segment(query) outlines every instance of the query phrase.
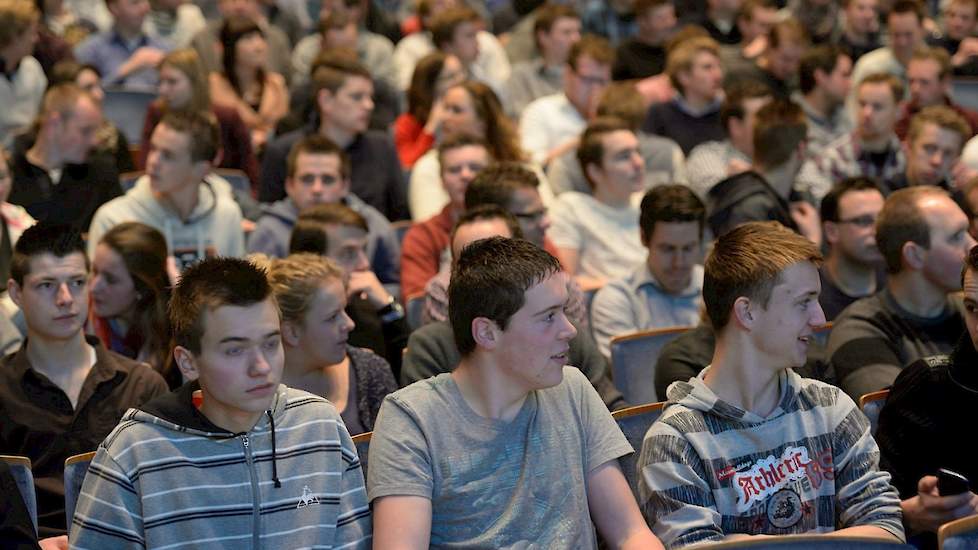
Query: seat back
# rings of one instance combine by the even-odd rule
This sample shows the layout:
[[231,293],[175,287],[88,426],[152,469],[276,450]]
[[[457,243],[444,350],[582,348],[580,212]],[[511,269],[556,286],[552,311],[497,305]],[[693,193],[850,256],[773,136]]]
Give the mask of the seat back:
[[121,188],[124,193],[129,191],[134,187],[136,182],[144,173],[143,171],[132,171],[130,172],[125,172],[119,175],[119,183]]
[[957,103],[969,109],[978,109],[978,79],[957,77],[952,80],[952,96]]
[[30,458],[22,456],[0,455],[0,460],[8,464],[11,469],[13,475],[30,516],[34,527],[35,533],[37,532],[37,502]]
[[416,330],[422,326],[422,317],[425,301],[425,293],[423,292],[406,297],[405,302],[405,311],[406,319],[411,330]]
[[816,344],[822,348],[827,346],[828,339],[834,324],[830,321],[819,327],[814,330],[813,334]]
[[126,138],[130,145],[140,145],[144,120],[148,106],[156,98],[156,94],[152,92],[112,89],[106,89],[103,104],[103,116],[115,125]]
[[251,182],[246,173],[241,170],[226,168],[216,168],[211,170],[217,175],[229,182],[233,190],[237,192],[252,195]]
[[358,454],[364,479],[366,482],[367,474],[368,462],[369,444],[372,436],[372,432],[367,432],[354,436],[352,438]]
[[877,428],[881,411],[891,390],[888,389],[878,391],[862,395],[859,399],[859,407],[868,419],[871,427],[871,433],[875,435]]
[[978,515],[974,515],[963,518],[944,524],[938,529],[939,550],[972,550],[978,547]]
[[664,402],[659,402],[631,407],[613,412],[613,416],[629,443],[634,448],[635,452],[619,459],[620,466],[637,500],[638,497],[638,482],[637,461],[644,437],[650,427],[659,417],[665,404]]
[[610,343],[612,378],[615,386],[629,403],[652,403],[659,400],[655,390],[654,379],[654,369],[662,349],[666,344],[693,327],[674,327],[638,332],[613,338]]
[[908,550],[914,550],[913,546],[882,538],[844,537],[827,537],[820,535],[782,535],[717,543],[709,545],[710,550],[731,550],[735,549],[766,550]]
[[402,245],[405,236],[407,232],[414,223],[410,220],[399,220],[390,224],[393,229],[399,245]]
[[85,453],[72,456],[66,459],[64,471],[65,502],[66,522],[69,532],[71,528],[76,504],[86,473],[91,462],[95,455],[94,451]]

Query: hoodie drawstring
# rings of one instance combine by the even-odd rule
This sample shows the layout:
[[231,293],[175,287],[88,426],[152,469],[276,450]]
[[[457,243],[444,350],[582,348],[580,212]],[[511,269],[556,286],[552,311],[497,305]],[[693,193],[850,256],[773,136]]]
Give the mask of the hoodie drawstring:
[[270,422],[271,434],[272,456],[272,477],[275,488],[281,488],[281,483],[278,478],[277,471],[276,441],[275,434],[274,418],[270,410],[266,410],[265,412],[268,417]]

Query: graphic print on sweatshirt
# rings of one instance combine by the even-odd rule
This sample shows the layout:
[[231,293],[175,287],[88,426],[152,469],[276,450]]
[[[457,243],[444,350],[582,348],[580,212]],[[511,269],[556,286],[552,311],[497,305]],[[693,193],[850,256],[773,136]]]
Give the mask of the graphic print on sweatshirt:
[[788,446],[778,455],[770,454],[764,457],[742,462],[737,466],[729,466],[717,472],[717,481],[729,480],[729,490],[735,492],[736,512],[743,514],[756,507],[755,514],[766,508],[766,517],[770,524],[780,529],[790,528],[810,512],[810,502],[817,500],[822,483],[834,483],[835,473],[831,449],[820,450],[814,457],[805,446]]

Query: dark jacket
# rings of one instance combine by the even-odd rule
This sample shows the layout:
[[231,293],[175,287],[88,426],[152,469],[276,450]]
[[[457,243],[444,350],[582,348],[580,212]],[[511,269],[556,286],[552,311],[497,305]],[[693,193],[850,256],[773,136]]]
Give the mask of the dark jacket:
[[[347,354],[350,360],[355,381],[357,398],[356,408],[359,421],[367,431],[372,431],[377,415],[385,397],[399,388],[387,361],[372,351],[347,345]],[[353,405],[348,403],[347,407]]]
[[760,174],[752,170],[723,179],[711,189],[707,197],[708,222],[712,232],[717,238],[743,223],[753,221],[776,221],[797,232],[798,228],[791,217],[788,201],[779,195]]

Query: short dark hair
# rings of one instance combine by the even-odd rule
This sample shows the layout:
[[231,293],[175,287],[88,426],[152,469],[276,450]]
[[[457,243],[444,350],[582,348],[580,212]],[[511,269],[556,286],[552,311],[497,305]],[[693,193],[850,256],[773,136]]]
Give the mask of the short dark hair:
[[918,23],[922,23],[926,16],[924,6],[916,0],[897,0],[892,6],[887,17],[897,14],[912,13],[917,17]]
[[495,220],[496,219],[502,220],[506,225],[512,238],[523,238],[522,230],[517,219],[509,211],[502,207],[494,204],[485,204],[467,210],[457,219],[450,232],[449,249],[451,249],[457,232],[461,226],[467,225],[477,221]]
[[730,119],[735,118],[743,120],[747,114],[744,105],[745,100],[769,97],[773,97],[773,93],[769,87],[758,81],[745,79],[736,81],[725,88],[725,98],[721,106],[720,113],[721,122],[725,131],[729,129],[729,123]]
[[886,263],[887,272],[891,274],[899,273],[903,267],[903,247],[907,242],[911,242],[928,249],[931,244],[930,226],[919,207],[922,198],[929,195],[937,195],[948,196],[946,191],[936,186],[914,186],[896,191],[888,196],[877,219],[876,228],[876,239],[877,245]]
[[432,40],[436,47],[440,49],[446,44],[452,42],[455,32],[460,25],[467,22],[474,23],[481,21],[479,15],[472,9],[464,5],[458,7],[450,8],[434,16],[431,20],[429,30],[432,36]]
[[644,121],[648,110],[643,97],[633,82],[625,81],[617,81],[608,85],[599,97],[596,113],[598,117],[616,117],[626,122],[632,130],[637,132]]
[[820,206],[820,221],[839,222],[839,204],[842,198],[846,193],[853,192],[872,190],[880,191],[880,187],[873,179],[863,176],[854,176],[839,181],[833,185],[829,191],[822,199]]
[[594,164],[601,168],[604,152],[603,137],[608,134],[620,131],[634,132],[633,128],[624,120],[613,117],[598,117],[591,121],[581,135],[576,154],[581,170],[589,186],[593,189],[595,185],[588,173],[587,166]]
[[634,13],[635,17],[640,17],[649,11],[653,10],[661,6],[670,5],[670,6],[674,5],[673,0],[634,0],[632,12]]
[[656,186],[647,192],[641,201],[639,222],[642,244],[647,245],[653,235],[656,222],[688,222],[695,221],[698,225],[701,238],[705,222],[706,211],[703,202],[686,186],[675,184]]
[[703,301],[714,331],[722,330],[729,322],[733,306],[739,297],[746,297],[767,308],[774,287],[779,283],[782,272],[794,264],[805,261],[819,264],[822,258],[816,245],[806,238],[774,221],[743,223],[718,238],[704,266]]
[[213,114],[204,112],[167,110],[158,124],[167,126],[171,130],[187,135],[190,142],[189,151],[190,157],[193,162],[215,162],[220,148],[220,132],[217,121]]
[[346,82],[349,77],[361,77],[368,80],[373,80],[371,73],[359,60],[355,51],[345,48],[328,48],[317,55],[310,70],[312,97],[317,103],[319,95],[323,90],[327,90],[334,95]]
[[345,205],[340,203],[318,204],[307,208],[300,213],[290,236],[289,247],[289,253],[309,252],[324,255],[328,252],[328,238],[326,234],[326,228],[331,225],[348,226],[361,229],[365,232],[369,232],[368,223],[362,215]]
[[961,274],[961,286],[964,287],[964,277],[966,272],[970,270],[974,272],[978,273],[978,244],[970,249],[965,259]]
[[510,318],[524,305],[526,291],[560,271],[561,267],[558,260],[541,248],[525,240],[494,237],[473,243],[462,251],[453,269],[448,290],[449,297],[448,316],[451,323],[457,347],[463,357],[471,354],[476,349],[476,343],[472,335],[472,322],[479,317],[490,319],[502,330],[506,330]]
[[341,175],[344,179],[348,179],[350,175],[350,160],[346,153],[334,142],[330,139],[318,133],[313,133],[305,136],[294,143],[290,149],[287,159],[287,177],[294,177],[297,166],[297,161],[299,154],[316,155],[335,155],[340,159],[341,169]]
[[807,136],[807,121],[803,111],[799,105],[790,100],[776,98],[761,108],[757,113],[753,130],[754,162],[758,167],[771,168],[783,165],[790,157],[797,147]]
[[12,256],[10,269],[11,277],[18,285],[23,285],[24,279],[30,272],[30,261],[36,256],[44,254],[51,254],[58,258],[63,258],[74,253],[80,253],[85,259],[86,272],[89,268],[89,262],[82,237],[78,230],[68,225],[40,222],[25,230],[15,245]]
[[572,7],[567,5],[547,2],[534,11],[533,37],[534,43],[538,51],[541,49],[537,38],[539,33],[550,33],[554,24],[561,18],[568,18],[580,20],[580,16],[576,10]]
[[274,298],[265,270],[247,260],[227,257],[205,258],[185,270],[173,291],[168,311],[175,344],[187,349],[195,355],[201,353],[201,340],[206,329],[204,319],[206,311],[227,305],[241,307],[247,307]]
[[578,65],[581,58],[586,55],[599,64],[604,65],[612,65],[615,59],[615,52],[607,39],[593,34],[585,34],[571,48],[568,57],[568,63],[572,70],[576,72],[579,68]]
[[819,70],[826,74],[828,74],[834,71],[840,57],[844,55],[849,56],[839,46],[830,44],[822,44],[809,49],[802,55],[799,66],[799,86],[802,93],[806,94],[812,91],[816,87],[815,72]]
[[489,165],[479,172],[466,189],[465,198],[465,205],[468,210],[481,205],[493,204],[508,210],[514,193],[518,188],[539,188],[539,179],[535,173],[518,162],[498,162]]

